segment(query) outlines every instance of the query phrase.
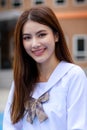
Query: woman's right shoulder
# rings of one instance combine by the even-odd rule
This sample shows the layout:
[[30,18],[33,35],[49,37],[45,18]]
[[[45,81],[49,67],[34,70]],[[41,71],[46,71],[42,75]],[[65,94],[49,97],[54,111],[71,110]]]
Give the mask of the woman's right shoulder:
[[12,81],[11,85],[8,96],[8,101],[11,102],[12,102],[13,97],[14,93],[14,89],[15,85],[14,86],[14,81]]

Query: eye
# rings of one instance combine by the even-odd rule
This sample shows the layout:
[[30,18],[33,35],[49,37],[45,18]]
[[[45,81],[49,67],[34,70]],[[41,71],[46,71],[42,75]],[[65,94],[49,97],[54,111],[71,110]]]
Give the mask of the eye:
[[27,35],[25,36],[23,36],[23,40],[28,41],[32,38],[31,37]]
[[39,38],[40,36],[41,38],[46,36],[48,34],[44,33],[39,34]]

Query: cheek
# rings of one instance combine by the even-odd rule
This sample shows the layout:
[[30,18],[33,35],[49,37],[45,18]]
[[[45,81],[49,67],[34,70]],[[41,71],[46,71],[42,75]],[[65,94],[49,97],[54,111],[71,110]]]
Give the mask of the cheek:
[[23,44],[24,49],[26,50],[26,48],[27,48],[25,44]]
[[48,43],[52,46],[55,46],[55,39],[53,35],[50,35],[48,39]]
[[28,50],[30,50],[28,45],[27,44],[23,44],[23,46],[27,54],[30,54],[30,51]]
[[55,47],[55,43],[53,39],[49,39],[48,44],[48,46],[51,47],[49,48],[53,50]]
[[27,43],[23,42],[23,46],[26,51],[29,50],[30,46],[27,42],[25,42]]
[[53,37],[49,36],[51,37],[49,37],[45,39],[44,39],[43,43],[48,46],[53,46],[54,47],[55,46],[55,42]]

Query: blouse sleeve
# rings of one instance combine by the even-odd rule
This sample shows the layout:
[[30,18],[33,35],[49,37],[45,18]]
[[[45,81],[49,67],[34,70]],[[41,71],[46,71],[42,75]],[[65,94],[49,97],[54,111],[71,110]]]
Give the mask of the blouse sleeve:
[[67,130],[87,130],[87,79],[86,75],[85,75],[83,70],[80,68],[75,68],[73,72],[72,71],[70,75],[71,77],[69,84],[69,87],[67,99]]
[[3,130],[22,130],[22,120],[15,124],[12,124],[10,116],[10,108],[12,100],[14,89],[14,84],[13,82],[11,88],[8,98],[4,112],[3,123]]

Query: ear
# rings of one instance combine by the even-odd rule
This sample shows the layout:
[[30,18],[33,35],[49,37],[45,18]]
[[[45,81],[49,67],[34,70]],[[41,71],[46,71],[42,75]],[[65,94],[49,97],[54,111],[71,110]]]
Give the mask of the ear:
[[56,33],[55,35],[54,33],[55,42],[58,42],[59,38],[58,33]]

